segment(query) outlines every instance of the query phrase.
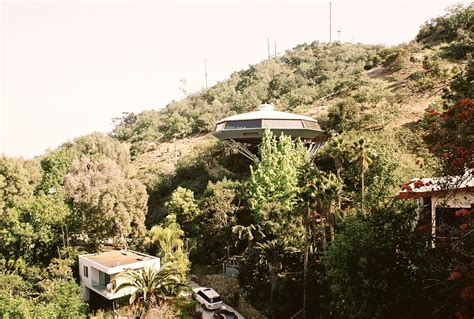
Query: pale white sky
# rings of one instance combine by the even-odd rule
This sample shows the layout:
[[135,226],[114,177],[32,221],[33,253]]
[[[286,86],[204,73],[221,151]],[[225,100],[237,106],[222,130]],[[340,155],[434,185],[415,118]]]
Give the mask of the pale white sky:
[[[209,86],[225,79],[232,73],[264,59],[267,55],[267,36],[273,49],[274,40],[280,53],[303,42],[328,41],[328,2],[307,1],[303,2],[200,2],[108,1],[70,1],[1,1],[1,99],[0,122],[0,154],[29,158],[39,155],[69,139],[96,131],[110,131],[112,118],[120,116],[123,111],[136,112],[163,107],[172,100],[181,98],[179,78],[186,78],[188,91],[195,92],[205,85],[203,59],[207,59]],[[413,39],[422,23],[430,18],[443,14],[444,9],[457,1],[427,2],[354,2],[333,2],[333,41],[338,39],[337,30],[341,30],[341,40],[377,44],[396,44]]]

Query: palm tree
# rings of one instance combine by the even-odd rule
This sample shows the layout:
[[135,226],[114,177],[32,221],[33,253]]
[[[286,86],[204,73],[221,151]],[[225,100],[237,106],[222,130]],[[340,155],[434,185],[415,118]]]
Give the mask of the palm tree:
[[274,308],[274,303],[279,282],[279,276],[283,269],[283,265],[282,261],[285,254],[295,252],[295,248],[291,247],[286,239],[275,239],[262,243],[257,243],[256,248],[260,253],[261,262],[268,264],[271,280],[271,293],[270,302],[272,311],[272,317],[275,317]]
[[261,225],[257,225],[251,224],[247,226],[237,225],[231,228],[233,233],[238,235],[238,239],[241,240],[246,240],[247,242],[247,246],[244,251],[243,254],[251,247],[256,237],[265,238],[265,234],[262,231]]
[[336,171],[336,175],[340,180],[341,176],[340,173],[342,169],[343,159],[344,150],[343,148],[344,142],[341,137],[337,137],[332,139],[331,140],[328,144],[328,147],[327,152],[329,156],[333,158],[335,166]]
[[130,297],[129,301],[130,305],[135,305],[138,309],[139,315],[141,315],[154,305],[159,305],[167,296],[176,294],[178,288],[184,286],[181,282],[180,274],[170,267],[169,263],[158,270],[154,268],[145,268],[138,270],[134,270],[130,269],[118,275],[120,277],[125,281],[115,288],[115,293],[127,288],[131,288],[134,290]]
[[369,143],[366,139],[362,138],[360,140],[355,142],[352,147],[355,152],[355,155],[352,162],[357,162],[359,171],[361,178],[361,209],[363,209],[364,201],[364,187],[365,189],[364,180],[364,176],[365,172],[369,169],[369,167],[372,162],[371,158],[372,154]]
[[[342,181],[341,174],[343,162],[344,148],[343,150],[344,142],[341,137],[338,137],[331,139],[332,140],[328,143],[328,147],[327,151],[329,156],[333,158],[335,166],[336,174],[337,178],[341,181]],[[342,197],[338,196],[338,208],[341,209],[341,198]]]
[[339,199],[342,191],[342,184],[341,180],[334,175],[335,174],[330,173],[327,178],[324,178],[323,185],[323,198],[327,204],[326,214],[326,218],[329,222],[331,242],[335,240],[335,222],[336,218],[335,213],[335,203],[336,199]]

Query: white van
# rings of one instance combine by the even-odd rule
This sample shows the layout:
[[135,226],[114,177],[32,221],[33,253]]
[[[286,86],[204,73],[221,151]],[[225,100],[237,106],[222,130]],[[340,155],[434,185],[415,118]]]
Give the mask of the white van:
[[197,288],[193,289],[194,294],[196,299],[205,309],[210,310],[214,310],[219,309],[222,305],[222,301],[218,293],[213,289],[212,288],[200,287],[201,288]]

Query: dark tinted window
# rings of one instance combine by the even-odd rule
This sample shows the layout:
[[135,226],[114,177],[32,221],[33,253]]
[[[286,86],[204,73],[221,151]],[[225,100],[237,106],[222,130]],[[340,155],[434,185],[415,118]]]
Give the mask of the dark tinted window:
[[227,121],[226,124],[225,128],[226,130],[231,129],[252,128],[260,128],[261,126],[261,120],[244,120],[240,121]]
[[218,295],[218,297],[211,298],[211,302],[213,303],[222,301],[221,300],[221,299]]
[[210,303],[212,302],[208,296],[202,291],[199,291],[198,294],[199,295],[203,298],[208,302]]

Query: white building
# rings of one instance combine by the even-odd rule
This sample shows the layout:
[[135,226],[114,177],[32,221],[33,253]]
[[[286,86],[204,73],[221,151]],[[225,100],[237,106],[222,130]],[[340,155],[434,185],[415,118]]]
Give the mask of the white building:
[[136,270],[146,268],[151,268],[160,269],[160,258],[128,250],[118,250],[109,252],[81,255],[79,257],[79,267],[80,281],[83,299],[89,302],[90,298],[90,290],[109,300],[117,299],[124,296],[129,295],[133,292],[133,288],[122,289],[116,293],[113,291],[126,279],[120,276],[116,276],[120,273],[130,269]]
[[437,239],[441,239],[446,238],[439,232],[438,225],[442,222],[441,217],[436,211],[440,209],[469,209],[474,208],[474,171],[470,170],[461,176],[448,176],[437,178],[417,178],[410,181],[402,186],[402,190],[398,193],[397,197],[401,199],[417,199],[423,206],[428,205],[429,207],[432,240],[432,246],[434,247]]

